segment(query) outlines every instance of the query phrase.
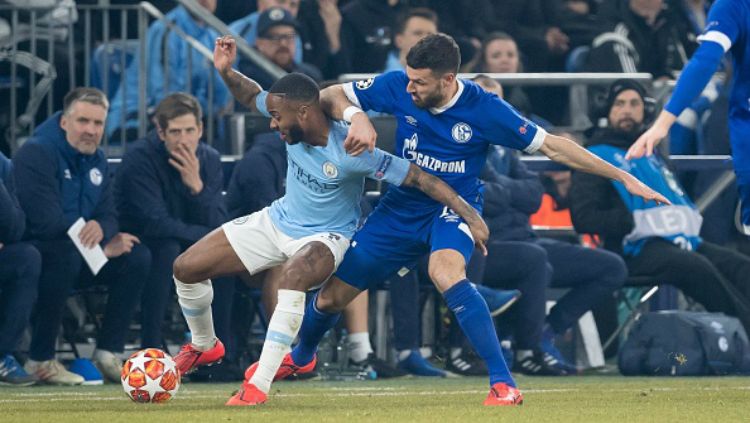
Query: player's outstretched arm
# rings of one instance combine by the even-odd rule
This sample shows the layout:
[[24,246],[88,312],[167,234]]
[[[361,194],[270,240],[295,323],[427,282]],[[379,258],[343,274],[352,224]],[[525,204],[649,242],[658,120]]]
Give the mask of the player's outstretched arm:
[[230,36],[227,35],[216,39],[214,50],[214,65],[235,99],[244,106],[253,111],[257,111],[255,101],[258,94],[262,91],[262,87],[255,81],[232,68],[236,59],[237,51],[235,40]]
[[450,186],[440,179],[423,171],[416,165],[410,164],[408,173],[401,186],[408,186],[417,188],[435,200],[447,206],[466,221],[472,234],[475,243],[485,256],[487,255],[486,243],[489,236],[489,230],[486,224],[477,210],[469,204],[450,187]]
[[321,106],[325,114],[336,120],[344,120],[351,123],[351,125],[344,143],[344,147],[348,154],[356,156],[366,151],[373,151],[376,142],[377,134],[366,113],[356,107],[347,97],[341,84],[337,84],[323,89],[320,94],[320,100]]
[[573,141],[566,138],[547,134],[539,151],[554,161],[564,164],[573,169],[591,173],[621,182],[630,193],[641,197],[648,201],[652,200],[662,204],[671,204],[667,199],[644,184],[632,175],[613,166],[580,146]]

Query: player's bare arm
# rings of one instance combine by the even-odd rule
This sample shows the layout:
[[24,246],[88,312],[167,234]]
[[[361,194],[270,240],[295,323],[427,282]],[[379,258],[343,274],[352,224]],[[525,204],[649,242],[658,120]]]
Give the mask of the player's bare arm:
[[357,107],[345,95],[342,85],[339,84],[328,87],[320,92],[320,101],[321,107],[325,113],[333,119],[338,120],[350,120],[351,124],[347,137],[344,142],[344,146],[347,152],[351,155],[356,156],[366,151],[373,151],[376,143],[377,134],[366,113],[360,111],[349,116],[345,116],[346,109]]
[[410,164],[409,171],[401,186],[408,186],[417,188],[435,200],[447,206],[464,219],[469,226],[476,245],[480,249],[484,255],[487,255],[486,242],[489,236],[489,229],[481,216],[476,209],[469,204],[450,187],[450,186],[440,179],[428,173],[423,171],[416,165]]
[[255,100],[256,96],[262,91],[262,87],[255,81],[232,68],[236,58],[237,50],[235,40],[230,36],[224,36],[216,39],[214,51],[214,65],[235,99],[244,106],[253,111],[257,111]]
[[661,204],[671,204],[667,199],[644,184],[632,175],[611,165],[583,148],[571,140],[566,138],[552,135],[547,135],[542,146],[539,151],[554,161],[564,164],[573,169],[591,173],[621,182],[630,193],[641,197],[649,201],[653,200]]

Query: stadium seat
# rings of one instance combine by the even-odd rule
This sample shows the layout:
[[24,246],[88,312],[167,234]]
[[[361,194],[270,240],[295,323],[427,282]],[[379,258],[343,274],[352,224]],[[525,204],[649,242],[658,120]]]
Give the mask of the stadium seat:
[[91,86],[101,89],[107,96],[110,100],[114,97],[121,85],[125,71],[136,56],[138,50],[139,40],[136,39],[132,40],[124,39],[126,40],[111,40],[107,43],[99,45],[94,51],[91,62],[90,79]]

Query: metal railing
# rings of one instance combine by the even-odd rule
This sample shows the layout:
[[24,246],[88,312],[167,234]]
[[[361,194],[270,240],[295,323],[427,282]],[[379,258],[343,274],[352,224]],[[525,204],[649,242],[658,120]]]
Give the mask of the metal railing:
[[[0,127],[4,128],[2,135],[14,152],[29,135],[38,123],[62,107],[62,97],[71,89],[79,85],[96,86],[109,95],[111,104],[116,100],[124,110],[115,126],[122,127],[135,122],[135,132],[119,131],[117,137],[105,137],[102,146],[109,155],[117,155],[122,153],[128,141],[144,136],[149,126],[147,108],[155,105],[154,94],[149,92],[147,50],[160,47],[155,45],[147,45],[147,29],[155,22],[161,22],[166,26],[169,36],[173,36],[190,46],[185,69],[170,69],[166,58],[161,64],[167,88],[168,79],[180,72],[187,72],[186,85],[180,90],[192,92],[192,72],[202,72],[197,66],[204,66],[208,73],[205,99],[206,129],[204,133],[209,143],[213,143],[216,132],[214,128],[219,111],[214,102],[217,80],[214,74],[211,49],[183,31],[150,3],[142,2],[136,5],[69,5],[53,9],[38,7],[0,5],[0,11],[9,16],[11,31],[8,37],[0,38],[0,63],[8,62],[8,76],[0,77],[0,93],[10,99],[7,111],[0,110]],[[203,12],[192,10],[193,15],[211,21],[217,19],[203,8]],[[128,84],[126,76],[130,72],[137,73],[137,83]],[[137,106],[134,117],[132,102],[135,94]],[[200,62],[194,60],[193,53]]]

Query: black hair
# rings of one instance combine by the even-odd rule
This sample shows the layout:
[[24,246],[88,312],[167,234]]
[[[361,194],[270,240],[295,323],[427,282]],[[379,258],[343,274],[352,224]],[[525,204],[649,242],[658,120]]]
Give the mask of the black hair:
[[433,72],[441,75],[449,72],[458,73],[461,62],[460,50],[454,39],[449,35],[442,33],[427,35],[411,48],[406,59],[408,66],[414,69],[429,69]]
[[268,91],[269,93],[283,96],[289,100],[305,103],[319,102],[319,88],[317,83],[310,77],[304,74],[295,72],[285,75],[274,83]]

